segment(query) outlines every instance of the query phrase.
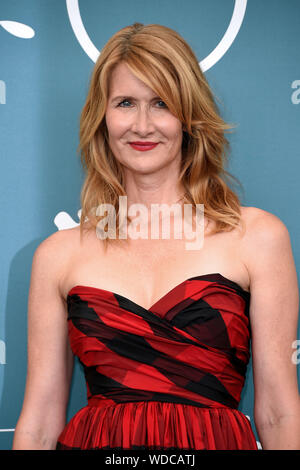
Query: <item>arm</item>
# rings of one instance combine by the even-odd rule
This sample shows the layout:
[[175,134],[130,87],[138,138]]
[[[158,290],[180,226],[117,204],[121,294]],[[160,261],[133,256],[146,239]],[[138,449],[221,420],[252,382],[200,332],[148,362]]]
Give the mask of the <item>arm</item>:
[[60,293],[59,283],[66,266],[66,250],[63,246],[65,234],[57,232],[50,236],[39,245],[34,254],[32,268],[28,302],[28,364],[26,386],[23,405],[19,419],[16,426],[12,450],[46,449],[55,449],[57,439],[66,422],[66,411],[73,366],[73,355],[69,345],[67,333],[67,315],[66,304]]
[[299,300],[297,277],[288,230],[279,218],[272,214],[255,208],[250,208],[254,210],[249,220],[247,234],[245,242],[246,262],[250,277],[251,298],[250,307],[250,319],[252,335],[253,374],[255,394],[254,417],[256,427],[263,449],[273,449],[277,450],[290,449],[300,449],[300,403],[298,390],[296,365],[292,360],[293,349],[292,344],[297,337],[297,331]]

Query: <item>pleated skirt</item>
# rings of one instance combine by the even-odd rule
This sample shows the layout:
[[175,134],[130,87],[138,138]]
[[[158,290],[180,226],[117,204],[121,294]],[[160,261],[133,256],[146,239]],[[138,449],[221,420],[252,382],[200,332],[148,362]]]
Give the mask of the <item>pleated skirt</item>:
[[238,410],[226,407],[214,408],[199,407],[183,404],[153,401],[139,401],[115,404],[104,407],[100,407],[89,404],[77,412],[65,427],[58,438],[56,450],[70,450],[74,449],[89,450],[127,449],[176,450],[258,450],[257,443],[249,420],[243,413]]

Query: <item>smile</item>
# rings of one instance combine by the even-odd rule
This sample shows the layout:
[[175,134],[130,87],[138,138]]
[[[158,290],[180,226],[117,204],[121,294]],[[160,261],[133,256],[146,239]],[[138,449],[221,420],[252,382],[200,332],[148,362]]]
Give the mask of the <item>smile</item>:
[[131,147],[135,149],[135,150],[142,151],[146,151],[150,150],[154,148],[158,145],[158,143],[150,144],[142,144],[130,143]]

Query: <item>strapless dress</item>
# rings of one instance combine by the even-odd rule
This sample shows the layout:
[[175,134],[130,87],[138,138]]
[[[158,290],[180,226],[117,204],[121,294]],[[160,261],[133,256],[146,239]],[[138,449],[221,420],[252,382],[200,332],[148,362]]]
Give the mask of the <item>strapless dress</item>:
[[172,289],[148,309],[121,295],[101,288],[77,285],[70,290],[67,297],[68,320],[68,331],[71,349],[83,367],[87,390],[87,404],[76,413],[65,426],[57,440],[56,450],[146,449],[159,450],[208,450],[259,449],[249,420],[238,408],[250,354],[249,350],[251,335],[249,314],[250,294],[238,284],[217,272],[193,277],[185,280]]

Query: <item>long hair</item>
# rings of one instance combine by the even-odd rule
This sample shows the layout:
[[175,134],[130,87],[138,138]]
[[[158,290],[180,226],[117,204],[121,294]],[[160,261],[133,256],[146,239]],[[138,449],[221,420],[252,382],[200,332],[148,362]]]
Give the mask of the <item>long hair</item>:
[[[238,179],[227,171],[229,143],[225,136],[234,126],[224,122],[220,115],[214,96],[191,48],[177,32],[163,25],[135,23],[123,28],[112,36],[103,48],[92,71],[87,97],[80,116],[79,144],[78,149],[81,153],[81,162],[85,173],[85,177],[80,196],[81,205],[80,234],[82,236],[87,218],[95,229],[101,217],[94,210],[101,204],[111,204],[115,209],[115,214],[119,215],[119,196],[126,196],[124,185],[122,168],[109,147],[105,115],[108,100],[109,82],[113,68],[121,62],[125,62],[133,74],[151,88],[166,104],[171,113],[181,121],[183,130],[182,145],[182,157],[179,177],[179,181],[185,189],[184,203],[192,204],[193,210],[197,204],[204,204],[205,214],[207,218],[215,221],[215,227],[211,234],[231,230],[241,224],[240,199],[230,185],[233,180],[242,186]],[[119,229],[119,221],[117,216],[115,228]],[[105,242],[113,240],[106,237]]]

